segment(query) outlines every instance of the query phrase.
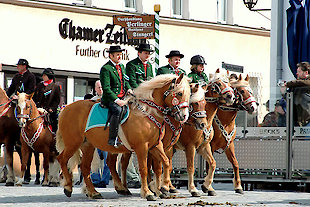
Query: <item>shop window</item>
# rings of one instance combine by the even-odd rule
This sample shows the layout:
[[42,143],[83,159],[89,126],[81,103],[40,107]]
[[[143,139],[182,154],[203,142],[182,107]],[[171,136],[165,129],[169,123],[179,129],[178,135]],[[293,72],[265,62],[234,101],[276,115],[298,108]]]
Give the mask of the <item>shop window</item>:
[[85,79],[75,78],[74,81],[74,101],[81,100],[83,100],[85,95],[88,94],[93,94],[94,96],[94,89],[95,81],[97,80],[89,79]]
[[217,0],[217,21],[222,23],[226,23],[227,19],[227,0]]
[[137,9],[136,4],[136,0],[124,0],[125,8],[127,10],[132,11],[136,11],[136,7]]
[[173,12],[173,16],[180,16],[181,18],[182,14],[182,0],[172,0],[172,6]]

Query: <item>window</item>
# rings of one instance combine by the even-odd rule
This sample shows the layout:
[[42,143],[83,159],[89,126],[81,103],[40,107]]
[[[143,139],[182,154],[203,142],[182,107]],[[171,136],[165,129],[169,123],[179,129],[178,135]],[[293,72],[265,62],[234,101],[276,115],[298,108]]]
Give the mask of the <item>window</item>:
[[125,4],[125,9],[132,10],[136,11],[136,0],[124,0]]
[[182,0],[172,0],[172,4],[173,14],[175,16],[182,16]]
[[222,23],[226,23],[227,19],[227,0],[217,0],[217,21]]

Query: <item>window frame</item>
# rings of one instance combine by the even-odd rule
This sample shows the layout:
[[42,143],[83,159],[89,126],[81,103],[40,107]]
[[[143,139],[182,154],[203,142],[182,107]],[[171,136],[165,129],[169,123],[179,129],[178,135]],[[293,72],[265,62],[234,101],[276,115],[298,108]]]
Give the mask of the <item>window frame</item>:
[[[172,15],[173,17],[182,18],[183,16],[183,0],[172,0],[171,3],[172,11]],[[176,1],[180,1],[180,14],[175,14],[175,7],[174,9],[176,2]]]

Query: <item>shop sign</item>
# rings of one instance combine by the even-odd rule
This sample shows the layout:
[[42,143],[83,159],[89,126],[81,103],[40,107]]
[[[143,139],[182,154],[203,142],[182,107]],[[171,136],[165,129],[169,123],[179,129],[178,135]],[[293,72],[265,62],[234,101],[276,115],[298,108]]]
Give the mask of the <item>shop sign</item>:
[[144,15],[140,16],[130,15],[132,16],[125,15],[127,16],[114,15],[113,18],[113,24],[115,25],[119,25],[125,29],[127,33],[129,39],[155,39],[155,16],[153,15]]

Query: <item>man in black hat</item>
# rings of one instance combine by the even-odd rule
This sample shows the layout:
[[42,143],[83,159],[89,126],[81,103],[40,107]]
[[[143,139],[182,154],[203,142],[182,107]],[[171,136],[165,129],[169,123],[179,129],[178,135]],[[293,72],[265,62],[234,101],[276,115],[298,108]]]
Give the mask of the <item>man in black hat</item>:
[[58,116],[57,111],[60,101],[61,93],[60,86],[55,83],[55,79],[53,70],[50,68],[46,68],[42,73],[42,77],[43,81],[38,84],[36,88],[35,93],[33,98],[38,108],[43,108],[48,112],[50,123],[52,127],[52,131],[56,134],[57,128],[57,120]]
[[143,81],[149,80],[149,79],[153,78],[153,72],[151,63],[147,60],[149,59],[152,52],[155,52],[151,48],[149,44],[142,43],[138,47],[134,48],[138,51],[138,57],[134,59],[127,63],[126,68],[126,74],[127,74],[129,78],[129,82],[132,88],[136,88]]
[[158,69],[156,75],[167,74],[174,74],[179,75],[182,73],[184,73],[186,76],[186,72],[183,69],[179,68],[180,62],[180,60],[185,56],[182,54],[177,50],[171,50],[169,54],[164,57],[168,58],[168,62],[169,64]]
[[29,64],[27,60],[25,59],[19,59],[18,63],[17,64],[18,73],[13,77],[10,87],[6,91],[8,96],[11,97],[11,95],[13,99],[17,99],[16,92],[23,92],[27,94],[29,94],[33,93],[35,88],[36,82],[35,76],[28,70],[29,66]]
[[126,92],[133,93],[129,84],[128,77],[125,73],[124,65],[120,63],[123,49],[119,46],[110,46],[108,51],[110,60],[101,68],[100,75],[100,79],[102,87],[103,93],[102,92],[101,107],[106,106],[109,108],[109,112],[112,116],[110,122],[109,133],[109,137],[108,144],[116,146],[115,140],[118,135],[118,131],[120,116],[122,108],[126,103],[122,98],[126,95]]

